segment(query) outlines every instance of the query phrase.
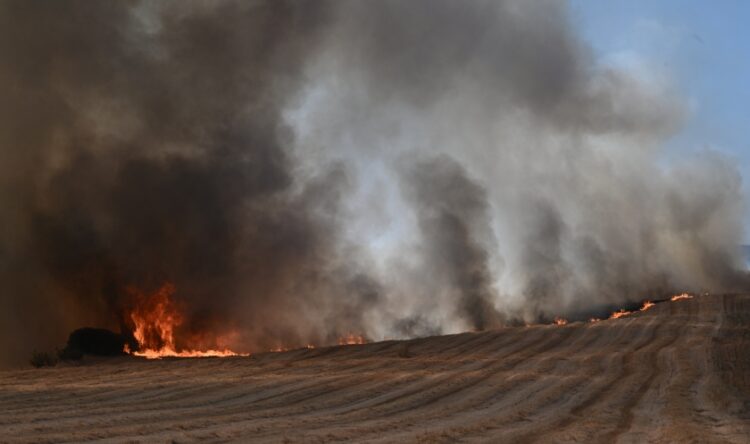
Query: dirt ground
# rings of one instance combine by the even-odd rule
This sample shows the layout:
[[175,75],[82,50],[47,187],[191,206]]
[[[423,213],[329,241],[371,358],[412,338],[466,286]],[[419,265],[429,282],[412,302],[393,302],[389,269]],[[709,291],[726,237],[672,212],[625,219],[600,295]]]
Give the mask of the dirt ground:
[[95,361],[87,359],[83,365],[0,372],[0,442],[55,442],[76,441],[139,442],[230,441],[255,442],[613,442],[750,443],[750,296],[704,296],[659,304],[648,311],[620,319],[589,323],[508,328],[487,332],[263,354],[238,358],[147,360],[126,357]]

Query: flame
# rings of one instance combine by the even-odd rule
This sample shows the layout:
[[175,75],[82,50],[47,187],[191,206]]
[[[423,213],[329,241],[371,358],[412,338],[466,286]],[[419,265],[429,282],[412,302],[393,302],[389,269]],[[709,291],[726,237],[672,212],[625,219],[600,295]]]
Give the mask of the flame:
[[[655,306],[655,303],[649,300],[645,300],[643,304],[638,311],[630,311],[623,309],[614,312],[610,315],[608,319],[617,319],[628,316],[634,313],[646,311]],[[682,294],[673,296],[669,299],[672,302],[684,299],[689,299],[694,297],[686,293]],[[558,325],[564,325],[568,322],[566,319],[558,317],[559,318],[555,318],[554,323]],[[601,319],[592,317],[589,320],[590,323],[595,323],[601,321]],[[526,326],[530,326],[527,323]]]
[[689,299],[694,297],[686,293],[683,293],[683,294],[672,296],[670,299],[670,301],[674,302],[675,301],[685,299]]
[[[617,319],[628,316],[637,312],[635,311],[630,311],[622,309],[614,312],[610,315],[609,319]],[[655,305],[652,301],[646,300],[638,311],[642,312],[649,309]]]
[[[154,293],[146,297],[137,290],[131,287],[128,290],[137,302],[136,308],[131,311],[130,316],[134,326],[133,335],[139,346],[139,350],[131,352],[130,347],[126,344],[124,352],[150,359],[157,359],[165,357],[213,357],[248,356],[247,354],[239,354],[227,348],[198,350],[194,349],[178,349],[175,343],[175,329],[183,323],[183,318],[177,305],[173,302],[172,297],[175,292],[175,286],[170,283],[166,283]],[[221,337],[217,337],[213,342],[218,344],[224,342]]]
[[632,312],[623,309],[617,310],[619,311],[614,312],[610,315],[609,319],[617,319],[630,315]]
[[367,342],[362,335],[357,335],[350,333],[347,336],[339,338],[338,343],[340,345],[359,345],[364,344]]
[[[176,290],[174,284],[166,283],[154,293],[146,297],[133,287],[128,289],[138,302],[136,308],[129,313],[134,326],[133,335],[138,344],[138,351],[132,351],[129,345],[125,344],[123,352],[151,359],[157,359],[165,357],[215,357],[250,356],[235,352],[226,347],[216,348],[201,347],[184,349],[178,348],[175,343],[175,331],[183,322],[183,318],[177,305],[172,298]],[[338,345],[358,345],[367,343],[366,339],[361,335],[350,333],[338,339]],[[639,311],[645,311],[656,305],[647,299],[638,311],[630,311],[622,309],[612,313],[608,319],[617,319],[628,316]],[[670,297],[670,301],[674,301],[692,298],[690,294],[684,293]],[[563,326],[568,323],[567,319],[557,316],[553,321],[555,325]],[[217,344],[227,343],[227,337],[218,336],[211,342]],[[291,349],[287,347],[281,346],[269,350],[273,352],[283,352]],[[588,321],[594,323],[602,320],[597,318],[592,318]],[[316,345],[308,344],[304,348],[314,349]],[[194,343],[204,344],[198,337]]]
[[280,346],[274,347],[268,350],[269,352],[276,353],[285,352],[293,350],[308,349],[314,349],[317,347],[313,344],[308,343],[304,346],[300,347],[301,346]]

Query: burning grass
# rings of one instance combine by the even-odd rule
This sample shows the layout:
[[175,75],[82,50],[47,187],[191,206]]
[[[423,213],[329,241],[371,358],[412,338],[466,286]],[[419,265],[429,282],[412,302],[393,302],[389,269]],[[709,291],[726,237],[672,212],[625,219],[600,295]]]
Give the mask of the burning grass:
[[[173,284],[166,283],[151,295],[146,295],[134,288],[130,288],[129,291],[137,303],[135,307],[130,313],[130,318],[134,324],[133,335],[138,345],[138,350],[132,350],[126,345],[125,352],[149,359],[157,359],[167,357],[181,357],[185,358],[204,357],[218,357],[245,356],[249,355],[235,352],[226,347],[202,349],[191,347],[178,347],[175,338],[176,329],[185,321],[178,306],[174,301],[173,296],[176,290]],[[218,343],[222,342],[221,337],[213,337],[210,342]]]
[[[197,340],[190,338],[182,342],[187,342],[186,346],[179,347],[178,334],[179,328],[185,321],[179,306],[174,297],[176,289],[172,283],[166,283],[154,292],[148,295],[133,287],[129,289],[132,298],[135,302],[134,307],[128,314],[133,327],[132,335],[137,344],[137,349],[131,350],[127,343],[124,349],[126,353],[149,359],[156,359],[168,357],[188,358],[205,357],[218,357],[249,356],[249,353],[238,353],[223,345],[217,348],[206,348],[191,344],[191,339],[196,343],[202,344],[209,343],[221,344],[227,342],[225,337],[213,334],[207,334]],[[338,339],[338,345],[360,345],[368,342],[363,334],[348,333]],[[316,345],[309,343],[300,347],[291,347],[287,345],[280,345],[268,350],[272,352],[283,352],[298,348],[314,349]]]
[[[682,294],[673,296],[671,298],[654,302],[650,300],[645,300],[637,310],[627,310],[623,308],[620,309],[611,313],[607,319],[613,320],[623,318],[640,312],[644,312],[650,309],[656,305],[656,303],[665,302],[673,302],[681,300],[693,298],[693,296],[683,292]],[[568,320],[561,317],[554,317],[553,324],[560,326],[568,325]],[[602,321],[602,318],[592,317],[588,319],[588,323],[594,323]]]
[[653,307],[656,304],[646,299],[641,307],[637,310],[630,311],[623,309],[617,310],[619,311],[614,312],[610,315],[609,319],[618,319],[624,317],[629,316],[635,313],[646,311]]
[[365,336],[350,333],[345,336],[341,337],[338,341],[338,345],[359,345],[366,344],[367,340],[363,337]]
[[[186,345],[180,346],[176,337],[184,319],[179,304],[174,300],[175,286],[167,282],[151,294],[145,294],[133,288],[129,289],[135,303],[128,315],[132,325],[132,337],[135,341],[135,347],[131,347],[122,335],[107,330],[90,328],[78,329],[72,333],[65,348],[57,353],[35,352],[29,362],[35,367],[55,366],[59,360],[81,359],[85,354],[114,356],[123,353],[148,359],[173,358],[192,358],[249,356],[249,353],[239,353],[223,346],[215,348],[195,346],[191,346],[191,339],[197,344],[215,343],[220,344],[226,340],[221,336],[210,334],[196,341],[194,337],[182,341]],[[654,302],[647,300],[636,310],[620,309],[611,313],[607,320],[619,319],[649,310],[658,303],[679,301],[694,298],[691,294],[683,293],[664,300]],[[363,334],[350,333],[338,338],[337,345],[361,345],[369,342]],[[282,345],[272,348],[269,352],[284,352],[295,349],[315,349],[316,345],[308,343],[305,345],[293,347]],[[554,317],[552,324],[558,326],[565,326],[570,322],[564,317]],[[412,355],[406,347],[398,353],[399,357],[408,357]],[[593,323],[602,322],[601,318],[591,317],[588,322]]]
[[672,296],[670,299],[670,301],[674,302],[680,300],[693,298],[694,297],[686,293],[683,293],[683,294]]

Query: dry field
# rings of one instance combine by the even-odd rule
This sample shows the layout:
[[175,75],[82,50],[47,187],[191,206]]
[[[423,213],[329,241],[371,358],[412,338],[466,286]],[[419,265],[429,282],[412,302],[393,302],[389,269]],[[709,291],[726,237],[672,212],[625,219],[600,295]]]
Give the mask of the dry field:
[[707,296],[658,304],[650,310],[624,318],[593,323],[525,327],[420,339],[261,354],[249,358],[146,360],[122,357],[74,366],[0,372],[0,440],[11,442],[56,442],[98,440],[124,442],[242,441],[247,442],[321,442],[344,441],[373,442],[750,442],[750,296]]

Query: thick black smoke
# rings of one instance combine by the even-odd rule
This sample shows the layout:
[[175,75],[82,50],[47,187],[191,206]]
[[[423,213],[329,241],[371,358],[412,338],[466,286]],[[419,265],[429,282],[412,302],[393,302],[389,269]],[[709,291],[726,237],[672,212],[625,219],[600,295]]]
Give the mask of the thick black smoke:
[[[242,348],[264,347],[333,334],[340,324],[297,326],[318,305],[317,297],[342,295],[338,287],[355,286],[355,271],[344,272],[336,257],[337,205],[348,178],[342,166],[321,169],[303,182],[294,179],[294,164],[285,145],[291,136],[280,118],[283,105],[302,83],[301,71],[308,54],[314,52],[329,11],[321,4],[275,2],[169,3],[163,4],[60,2],[3,2],[0,13],[3,57],[0,73],[4,99],[2,107],[2,254],[3,350],[23,355],[17,347],[56,345],[72,327],[84,324],[118,328],[130,301],[126,289],[133,286],[150,293],[166,282],[174,282],[180,302],[188,309],[186,330],[240,331]],[[358,298],[354,290],[345,297]],[[345,322],[357,322],[353,314]]]
[[679,125],[685,109],[669,87],[618,67],[600,66],[574,33],[564,3],[556,1],[390,1],[312,2],[275,0],[248,2],[49,2],[5,1],[0,4],[0,314],[0,345],[4,355],[24,360],[29,349],[61,345],[68,332],[81,325],[124,329],[132,286],[149,292],[170,281],[186,314],[185,333],[233,333],[230,345],[241,351],[333,340],[344,332],[364,333],[374,338],[492,327],[508,321],[574,313],[594,304],[616,303],[675,290],[736,289],[744,286],[737,249],[742,230],[739,176],[726,160],[711,154],[664,169],[658,165],[659,146]]

